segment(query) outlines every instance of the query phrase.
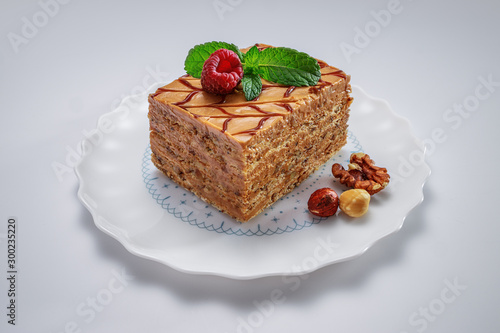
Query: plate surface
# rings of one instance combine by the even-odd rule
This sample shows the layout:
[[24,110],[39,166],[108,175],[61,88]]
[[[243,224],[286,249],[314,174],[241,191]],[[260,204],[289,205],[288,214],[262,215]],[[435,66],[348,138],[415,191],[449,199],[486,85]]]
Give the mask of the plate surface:
[[[351,107],[348,143],[340,152],[298,187],[248,223],[242,224],[213,208],[160,173],[150,161],[147,93],[126,98],[116,110],[101,117],[96,130],[82,143],[83,157],[75,169],[80,182],[78,197],[91,213],[97,227],[118,240],[133,254],[160,262],[180,271],[199,274],[210,274],[240,279],[248,279],[274,275],[293,275],[309,273],[321,267],[359,256],[378,240],[399,230],[409,212],[423,200],[422,187],[431,171],[424,161],[424,144],[412,135],[408,121],[393,112],[387,102],[367,95],[361,88],[353,86],[354,101]],[[338,162],[346,166],[351,152],[364,151],[374,159],[377,165],[386,167],[391,175],[391,182],[387,188],[372,197],[369,212],[361,218],[352,219],[340,212],[329,218],[318,218],[307,212],[307,200],[314,190],[324,187],[333,187],[339,194],[346,188],[334,180],[330,170],[332,164]]]

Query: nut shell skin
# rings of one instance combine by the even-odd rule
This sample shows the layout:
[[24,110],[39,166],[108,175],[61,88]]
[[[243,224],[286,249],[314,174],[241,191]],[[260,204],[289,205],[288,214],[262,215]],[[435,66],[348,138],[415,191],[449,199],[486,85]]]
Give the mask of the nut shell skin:
[[308,208],[310,213],[317,216],[324,217],[328,217],[333,215],[337,212],[339,205],[339,198],[337,194],[333,189],[327,188],[319,189],[312,193],[308,201]]
[[339,200],[339,205],[341,210],[347,215],[351,217],[360,217],[364,215],[368,210],[371,196],[366,190],[362,189],[352,189],[344,192],[340,195]]

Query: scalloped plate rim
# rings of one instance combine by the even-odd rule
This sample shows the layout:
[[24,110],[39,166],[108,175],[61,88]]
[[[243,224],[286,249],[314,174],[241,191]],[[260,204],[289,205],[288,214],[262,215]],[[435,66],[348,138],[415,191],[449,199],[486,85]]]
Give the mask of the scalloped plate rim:
[[[124,232],[120,230],[116,231],[110,226],[108,221],[102,218],[96,210],[85,196],[85,182],[80,167],[84,160],[89,154],[82,148],[90,139],[83,139],[80,143],[83,152],[81,158],[74,168],[79,184],[77,196],[84,206],[90,213],[97,228],[122,244],[127,251],[136,256],[157,262],[170,267],[180,272],[189,274],[217,276],[233,279],[243,280],[247,280],[273,276],[287,276],[307,274],[330,265],[351,260],[361,256],[376,243],[393,234],[398,232],[402,227],[406,219],[411,212],[424,201],[423,188],[432,171],[425,160],[421,166],[422,169],[420,174],[422,178],[419,195],[410,206],[411,206],[405,215],[401,217],[397,226],[383,235],[367,243],[358,251],[354,254],[320,264],[310,269],[294,272],[278,270],[251,274],[240,274],[233,272],[223,272],[215,270],[208,270],[190,269],[171,263],[167,263],[141,249],[128,241]],[[425,156],[426,146],[415,135],[408,119],[396,114],[386,99],[371,96],[359,86],[352,85],[353,91],[358,90],[369,99],[383,103],[390,112],[393,117],[403,121],[410,130],[408,134],[422,150]],[[104,118],[118,113],[121,106],[127,103],[130,99],[137,98],[142,96],[146,97],[151,91],[161,85],[155,83],[143,93],[125,97],[116,109],[101,115],[96,122],[98,127]],[[99,130],[97,128],[89,133],[89,136]],[[107,223],[102,223],[103,220]]]

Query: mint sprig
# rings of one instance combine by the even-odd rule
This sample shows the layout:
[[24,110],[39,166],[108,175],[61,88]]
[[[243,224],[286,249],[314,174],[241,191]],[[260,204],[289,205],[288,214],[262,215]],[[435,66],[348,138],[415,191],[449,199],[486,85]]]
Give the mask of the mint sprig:
[[241,60],[244,74],[242,80],[243,91],[247,100],[252,100],[259,96],[262,90],[262,83],[261,78],[271,82],[292,86],[309,86],[317,84],[321,76],[320,67],[317,60],[306,54],[290,48],[282,47],[275,47],[267,48],[261,51],[255,46],[249,49],[246,54],[243,54],[236,45],[223,42],[209,42],[203,44],[197,45],[189,51],[188,55],[185,61],[185,69],[187,73],[196,78],[200,78],[204,62],[209,58],[211,54],[219,49],[223,48],[231,50],[235,52]]

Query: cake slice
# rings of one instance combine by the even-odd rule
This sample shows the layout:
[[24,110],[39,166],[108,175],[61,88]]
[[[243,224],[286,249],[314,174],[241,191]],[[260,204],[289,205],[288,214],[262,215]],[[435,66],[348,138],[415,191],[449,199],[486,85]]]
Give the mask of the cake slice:
[[[321,70],[321,78],[315,86],[298,87],[281,85],[262,80],[263,86],[261,94],[255,100],[247,101],[242,91],[238,89],[227,95],[213,95],[202,90],[200,79],[185,75],[162,87],[149,96],[150,143],[152,152],[152,161],[158,169],[174,181],[225,213],[242,222],[248,221],[297,186],[341,149],[346,142],[350,102],[350,77],[342,71],[318,60]],[[271,46],[258,44],[259,50]]]

